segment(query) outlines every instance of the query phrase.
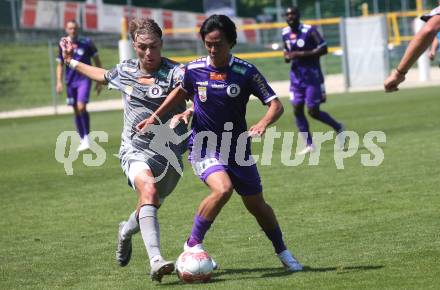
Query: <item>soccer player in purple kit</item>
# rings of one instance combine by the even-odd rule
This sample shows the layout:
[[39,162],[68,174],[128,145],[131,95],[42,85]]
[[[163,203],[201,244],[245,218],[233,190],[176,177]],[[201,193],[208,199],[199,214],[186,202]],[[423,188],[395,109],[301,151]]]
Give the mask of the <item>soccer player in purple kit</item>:
[[[146,129],[176,104],[188,98],[193,100],[195,106],[174,117],[186,123],[192,114],[192,133],[189,143],[190,152],[189,157],[195,173],[210,188],[210,194],[201,202],[195,215],[191,233],[184,245],[184,250],[203,249],[202,243],[207,232],[224,205],[228,202],[234,189],[240,195],[246,208],[255,218],[273,245],[276,254],[288,271],[301,271],[303,267],[293,256],[284,243],[281,230],[273,210],[263,197],[263,190],[259,174],[251,155],[250,137],[263,135],[267,127],[278,119],[283,114],[283,106],[265,79],[253,65],[231,55],[230,50],[235,45],[237,37],[235,24],[225,15],[212,15],[204,21],[200,29],[200,34],[209,55],[191,62],[186,66],[183,83],[178,91],[173,91],[156,111],[154,115],[139,123],[137,127],[142,131]],[[261,120],[247,130],[246,116],[246,105],[252,93],[267,107],[267,111]],[[207,143],[203,136],[209,135]]]
[[307,106],[309,115],[313,118],[322,122],[332,127],[337,132],[337,140],[342,148],[344,144],[344,126],[335,120],[327,113],[320,110],[320,104],[326,101],[324,82],[324,78],[320,66],[320,56],[327,54],[327,44],[315,27],[301,23],[299,9],[294,6],[286,9],[285,15],[288,26],[282,30],[282,38],[284,45],[284,58],[286,63],[291,63],[290,78],[290,99],[293,106],[296,123],[300,133],[305,135],[307,146],[297,154],[306,154],[313,151],[314,147],[312,137],[307,119],[304,112],[304,105]]
[[[81,138],[81,142],[77,150],[82,151],[89,149],[90,146],[88,136],[90,129],[90,125],[89,114],[86,107],[89,99],[91,84],[91,80],[85,76],[66,66],[65,78],[67,94],[67,104],[73,107],[77,131]],[[74,45],[74,52],[73,59],[89,65],[91,65],[91,60],[92,58],[96,67],[102,67],[102,66],[97,49],[90,38],[81,37],[78,35],[79,25],[75,20],[69,20],[66,24],[65,31]],[[62,54],[61,47],[59,47],[59,54],[57,58],[58,63],[57,68],[57,78],[56,91],[59,95],[63,89],[63,81],[62,81],[64,61]],[[101,90],[101,84],[97,81],[96,88],[98,95]]]

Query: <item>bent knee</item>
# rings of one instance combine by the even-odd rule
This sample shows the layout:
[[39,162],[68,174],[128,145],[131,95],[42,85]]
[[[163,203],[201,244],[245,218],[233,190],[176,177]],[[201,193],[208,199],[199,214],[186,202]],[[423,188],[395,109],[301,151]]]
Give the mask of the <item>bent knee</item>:
[[319,118],[320,112],[319,108],[309,108],[308,111],[309,116],[316,119],[317,118]]
[[136,191],[137,189],[139,195],[139,199],[141,203],[156,204],[159,199],[159,194],[156,185],[153,183],[146,181],[142,180],[144,181],[137,182],[136,185]]
[[219,186],[212,190],[212,194],[214,194],[218,199],[222,200],[229,199],[232,194],[233,190],[233,187],[231,183],[226,183]]

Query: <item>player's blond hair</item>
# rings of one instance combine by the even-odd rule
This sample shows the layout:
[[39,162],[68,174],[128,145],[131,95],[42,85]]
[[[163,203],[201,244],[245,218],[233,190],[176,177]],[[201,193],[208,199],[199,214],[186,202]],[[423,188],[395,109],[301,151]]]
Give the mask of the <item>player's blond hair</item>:
[[153,19],[147,18],[134,18],[130,21],[129,26],[129,32],[132,39],[134,41],[136,40],[136,36],[141,35],[150,35],[152,34],[156,36],[160,39],[162,39],[162,31],[158,25]]

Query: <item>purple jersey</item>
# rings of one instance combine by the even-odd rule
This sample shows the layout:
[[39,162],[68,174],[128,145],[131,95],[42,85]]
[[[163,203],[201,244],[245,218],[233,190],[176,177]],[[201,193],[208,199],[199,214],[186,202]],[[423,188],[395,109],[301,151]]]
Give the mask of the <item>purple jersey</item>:
[[[304,24],[300,24],[297,32],[292,30],[290,26],[286,27],[282,30],[282,37],[284,45],[284,49],[286,52],[301,51],[307,51],[322,47],[327,45],[325,41],[316,29],[317,28]],[[319,57],[315,56],[313,57],[306,57],[293,59],[291,62],[291,80],[293,85],[300,87],[300,86],[315,85],[323,83],[323,76],[321,71]]]
[[[79,37],[73,41],[74,49],[73,59],[89,65],[91,65],[91,58],[95,56],[98,52],[93,42],[88,38]],[[75,85],[85,80],[90,81],[87,77],[73,70],[66,66],[65,81],[67,86]],[[59,53],[57,59],[58,62],[64,63],[61,47],[59,47]]]
[[[209,57],[204,57],[189,63],[186,67],[182,88],[193,97],[194,105],[194,112],[192,124],[193,131],[190,140],[190,148],[198,150],[202,150],[201,155],[207,148],[193,148],[196,134],[200,132],[208,132],[215,134],[217,141],[214,153],[210,150],[209,154],[215,154],[217,158],[221,155],[220,150],[222,135],[226,131],[232,134],[229,156],[220,156],[226,163],[235,162],[234,156],[236,151],[237,139],[242,133],[247,132],[247,126],[245,117],[246,113],[246,106],[251,94],[256,96],[262,103],[266,104],[277,97],[275,93],[255,66],[233,56],[232,55],[229,63],[226,67],[218,68],[211,66]],[[245,143],[246,149],[244,150],[246,158],[250,155],[250,143],[248,138]]]

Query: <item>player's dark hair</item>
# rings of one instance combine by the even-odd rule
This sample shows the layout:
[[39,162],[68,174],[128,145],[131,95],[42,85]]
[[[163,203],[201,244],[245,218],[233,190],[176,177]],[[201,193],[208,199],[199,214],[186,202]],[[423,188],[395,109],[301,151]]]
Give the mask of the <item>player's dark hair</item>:
[[288,7],[287,7],[285,11],[285,15],[289,12],[287,11],[291,11],[298,15],[299,18],[300,16],[300,12],[298,7],[296,6],[290,6]]
[[237,36],[236,27],[234,23],[228,16],[224,15],[218,15],[214,14],[207,18],[202,24],[200,30],[200,35],[203,41],[205,41],[205,36],[213,31],[218,30],[224,33],[226,38],[232,47],[236,44]]
[[129,26],[129,32],[131,37],[133,41],[135,41],[137,35],[142,35],[151,34],[155,35],[159,38],[162,39],[162,31],[158,25],[153,19],[147,18],[134,18],[130,21]]

